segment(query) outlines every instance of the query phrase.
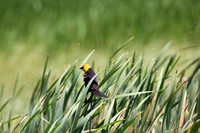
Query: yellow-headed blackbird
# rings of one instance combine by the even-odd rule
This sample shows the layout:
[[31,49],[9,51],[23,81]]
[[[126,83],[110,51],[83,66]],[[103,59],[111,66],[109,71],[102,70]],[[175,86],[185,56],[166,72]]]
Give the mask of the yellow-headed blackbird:
[[[90,96],[89,100],[85,100],[85,103],[87,103],[87,102],[92,100],[92,98],[94,95],[98,97],[103,97],[107,98],[107,96],[102,93],[98,88],[98,81],[96,76],[95,78],[91,84],[87,93],[88,95],[88,92],[91,92],[91,98]],[[96,75],[92,68],[91,69],[90,65],[86,64],[83,64],[82,67],[79,68],[81,69],[85,72],[84,77],[85,87],[86,87],[90,80]]]

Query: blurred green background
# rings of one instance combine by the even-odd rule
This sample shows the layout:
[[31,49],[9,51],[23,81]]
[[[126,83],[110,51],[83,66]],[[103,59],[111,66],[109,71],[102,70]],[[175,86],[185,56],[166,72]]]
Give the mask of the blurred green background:
[[23,107],[29,102],[29,98],[36,83],[41,76],[44,63],[47,56],[49,56],[49,66],[52,70],[53,79],[59,76],[73,60],[77,49],[80,43],[78,58],[80,60],[84,58],[92,49],[97,50],[89,62],[90,64],[94,59],[98,66],[102,67],[106,62],[109,57],[120,45],[134,35],[134,40],[123,50],[129,50],[130,54],[135,51],[140,54],[144,52],[147,60],[156,55],[160,50],[164,44],[171,40],[173,41],[172,45],[168,51],[170,53],[176,52],[182,54],[182,62],[200,55],[199,53],[200,31],[200,0],[194,0],[128,0],[124,1],[120,0],[59,0],[55,1],[51,0],[27,0],[23,1],[17,0],[0,0],[0,76],[0,85],[5,84],[4,98],[9,98],[12,93],[12,88],[14,84],[17,74],[19,74],[19,87],[24,85],[23,96],[19,98],[17,108]]

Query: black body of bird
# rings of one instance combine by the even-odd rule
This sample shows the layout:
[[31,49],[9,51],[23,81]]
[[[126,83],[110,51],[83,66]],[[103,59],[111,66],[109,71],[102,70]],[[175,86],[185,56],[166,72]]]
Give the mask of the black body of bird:
[[[91,84],[88,90],[87,95],[89,91],[90,93],[91,91],[91,96],[88,101],[87,99],[86,98],[85,103],[89,103],[87,102],[90,101],[92,100],[92,98],[94,95],[98,97],[103,97],[107,98],[107,96],[102,93],[98,88],[98,81],[96,76],[95,78]],[[87,64],[83,64],[85,65],[81,65],[83,66],[79,68],[81,69],[85,72],[84,76],[84,80],[85,86],[86,87],[90,80],[96,75],[92,68]]]

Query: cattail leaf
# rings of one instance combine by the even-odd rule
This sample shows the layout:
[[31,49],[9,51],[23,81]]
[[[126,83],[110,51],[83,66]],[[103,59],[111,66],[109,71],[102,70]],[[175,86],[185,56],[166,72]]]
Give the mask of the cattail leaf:
[[119,70],[119,67],[121,63],[125,58],[126,54],[124,54],[121,56],[121,60],[120,58],[112,68],[105,76],[98,86],[99,88],[112,76],[115,72]]
[[73,131],[75,131],[84,126],[84,124],[88,122],[89,120],[101,106],[103,104],[101,104],[96,107],[84,117],[81,117],[79,120],[75,130]]
[[12,99],[8,99],[0,108],[0,112],[3,110],[10,101]]
[[[110,120],[113,107],[115,100],[115,98],[114,98],[111,103],[108,110],[107,111],[106,116],[105,114],[105,118],[104,125],[108,124]],[[105,128],[104,128],[105,130],[107,129]]]
[[98,74],[96,74],[90,81],[87,85],[86,88],[83,93],[81,99],[77,110],[74,118],[71,130],[71,132],[74,132],[75,126],[76,128],[78,121],[79,116],[80,118],[80,113],[84,103],[83,103],[86,97],[87,92],[91,84]]
[[124,125],[123,126],[120,130],[117,131],[117,133],[124,133],[126,131],[124,130],[128,130],[127,129],[136,119],[139,115],[134,116],[130,121],[129,121]]
[[[118,120],[107,124],[100,127],[96,129],[93,129],[90,131],[95,132],[96,132],[103,129],[103,128],[107,127],[116,123],[118,123],[124,120],[122,119],[120,120]],[[83,133],[89,133],[89,130],[85,130],[87,131],[83,131]]]
[[135,38],[133,37],[131,37],[131,38],[127,40],[124,44],[120,45],[122,46],[118,48],[110,58],[109,60],[111,60],[120,50],[124,47],[131,41]]
[[[68,91],[68,92],[65,96],[64,108],[65,107],[66,107],[68,100],[72,92],[72,91],[74,88],[80,76],[81,72],[80,68],[73,79],[71,86]],[[91,55],[93,54],[94,50],[83,60],[83,62],[81,64],[81,65],[85,64]]]

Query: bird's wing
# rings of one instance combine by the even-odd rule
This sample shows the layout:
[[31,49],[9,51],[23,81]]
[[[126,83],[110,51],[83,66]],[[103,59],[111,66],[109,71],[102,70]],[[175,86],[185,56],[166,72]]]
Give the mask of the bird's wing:
[[97,85],[96,84],[92,84],[91,87],[92,92],[95,96],[99,97],[103,97],[107,98],[107,96],[105,95],[99,90]]
[[[91,79],[96,75],[92,68],[89,68],[89,70],[87,72],[90,79]],[[96,82],[94,83],[98,85],[98,81],[96,76],[93,82]]]

